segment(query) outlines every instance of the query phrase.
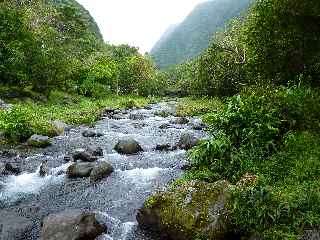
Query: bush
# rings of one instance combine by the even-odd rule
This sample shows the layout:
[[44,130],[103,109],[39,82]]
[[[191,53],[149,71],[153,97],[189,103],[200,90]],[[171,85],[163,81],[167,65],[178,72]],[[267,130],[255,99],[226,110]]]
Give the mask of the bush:
[[14,142],[19,141],[19,142],[27,140],[32,134],[33,133],[33,129],[30,124],[32,117],[21,108],[19,106],[15,106],[9,111],[2,111],[0,114],[0,129],[2,129],[3,130],[6,137],[9,141]]

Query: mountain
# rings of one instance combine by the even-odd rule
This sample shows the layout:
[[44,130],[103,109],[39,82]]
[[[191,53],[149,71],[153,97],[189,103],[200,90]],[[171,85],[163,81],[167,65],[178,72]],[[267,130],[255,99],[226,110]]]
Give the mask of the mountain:
[[165,68],[175,64],[179,64],[189,59],[191,59],[197,56],[207,48],[214,33],[220,28],[224,27],[229,20],[240,15],[247,10],[252,0],[214,0],[199,4],[179,26],[170,27],[152,49],[150,53],[152,57],[155,61],[158,67]]
[[179,24],[174,24],[170,25],[167,29],[162,35],[160,39],[159,39],[151,50],[151,52],[155,52],[159,50],[161,47],[167,40],[175,30]]
[[[74,18],[81,18],[81,21],[86,23],[86,27],[89,32],[94,34],[98,40],[103,40],[103,37],[97,24],[94,19],[90,14],[88,10],[87,10],[80,4],[75,0],[49,0],[48,3],[53,3],[58,9],[58,10],[67,6],[70,7],[74,8],[76,11]],[[64,14],[69,14],[66,12],[64,12]]]

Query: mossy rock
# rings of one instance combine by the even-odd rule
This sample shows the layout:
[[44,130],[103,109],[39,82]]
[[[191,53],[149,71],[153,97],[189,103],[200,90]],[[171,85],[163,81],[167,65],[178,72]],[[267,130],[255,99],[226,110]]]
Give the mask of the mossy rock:
[[176,240],[185,240],[208,239],[216,240],[225,239],[233,235],[233,229],[228,221],[227,212],[225,207],[231,196],[229,189],[230,184],[226,181],[220,181],[213,183],[208,183],[197,181],[190,181],[175,187],[171,187],[165,190],[160,191],[148,199],[138,213],[137,219],[141,228],[151,232],[160,236],[161,239]]
[[52,145],[51,139],[47,136],[37,135],[33,135],[28,139],[27,143],[29,146],[39,148],[44,148],[49,146]]

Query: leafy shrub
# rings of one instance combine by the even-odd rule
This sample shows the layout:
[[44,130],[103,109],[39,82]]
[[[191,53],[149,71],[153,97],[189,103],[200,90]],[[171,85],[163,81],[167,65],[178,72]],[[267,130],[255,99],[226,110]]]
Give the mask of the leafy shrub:
[[10,141],[14,142],[18,141],[20,142],[25,140],[31,136],[33,132],[33,128],[30,124],[31,120],[31,116],[26,113],[21,107],[17,106],[15,106],[9,111],[5,111],[1,112],[0,117],[0,129],[3,129],[5,135]]

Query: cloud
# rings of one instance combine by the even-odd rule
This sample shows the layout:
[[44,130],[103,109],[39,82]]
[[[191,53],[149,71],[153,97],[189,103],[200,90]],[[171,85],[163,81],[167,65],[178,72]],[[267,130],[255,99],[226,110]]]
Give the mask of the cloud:
[[104,37],[105,41],[115,44],[127,43],[131,45],[139,47],[142,53],[149,51],[156,42],[161,36],[164,31],[172,24],[180,22],[188,15],[197,4],[205,0],[76,0],[88,10],[97,22]]

